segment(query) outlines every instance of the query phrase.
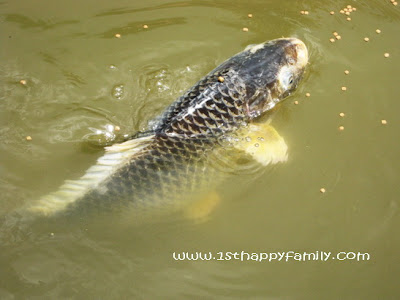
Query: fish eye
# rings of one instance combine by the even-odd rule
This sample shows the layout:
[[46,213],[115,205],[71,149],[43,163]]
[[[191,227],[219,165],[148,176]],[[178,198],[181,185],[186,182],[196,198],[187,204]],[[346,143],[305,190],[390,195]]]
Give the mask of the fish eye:
[[293,83],[293,76],[290,76],[289,80],[289,84],[292,85]]
[[295,60],[291,57],[288,58],[288,62],[290,65],[294,65],[295,64]]

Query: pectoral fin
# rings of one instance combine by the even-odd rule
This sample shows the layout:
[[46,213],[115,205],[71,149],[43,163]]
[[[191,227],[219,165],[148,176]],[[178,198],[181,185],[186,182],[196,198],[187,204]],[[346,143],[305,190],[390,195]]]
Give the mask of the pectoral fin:
[[185,208],[184,213],[185,217],[192,220],[199,221],[197,222],[205,221],[207,218],[219,203],[220,201],[220,197],[217,192],[214,191],[209,193],[200,199],[192,203],[187,207]]
[[253,157],[256,161],[265,166],[270,164],[274,164],[287,161],[287,146],[284,140],[275,129],[269,124],[264,123],[262,124],[253,124],[249,125],[249,129],[246,133],[245,137],[239,142],[235,144],[235,148],[243,151]]

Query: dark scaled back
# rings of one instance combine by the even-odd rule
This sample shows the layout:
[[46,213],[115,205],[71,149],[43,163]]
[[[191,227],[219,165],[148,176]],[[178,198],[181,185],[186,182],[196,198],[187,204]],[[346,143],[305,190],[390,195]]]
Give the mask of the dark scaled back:
[[271,85],[276,84],[279,71],[287,63],[290,41],[282,39],[255,46],[232,57],[212,71],[166,109],[164,113],[152,123],[150,131],[136,136],[150,136],[153,141],[102,182],[100,189],[92,190],[69,207],[82,211],[90,211],[123,209],[124,205],[115,205],[115,203],[122,203],[137,207],[167,206],[180,200],[190,198],[205,187],[210,188],[222,174],[217,174],[214,158],[210,153],[221,148],[220,138],[230,134],[249,122],[256,114],[250,114],[250,109],[262,105],[257,102],[271,97]]

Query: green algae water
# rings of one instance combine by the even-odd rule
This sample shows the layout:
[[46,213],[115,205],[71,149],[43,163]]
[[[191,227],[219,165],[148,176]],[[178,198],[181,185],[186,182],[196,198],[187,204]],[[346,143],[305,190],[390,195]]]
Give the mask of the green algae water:
[[[288,161],[260,170],[261,174],[237,174],[218,188],[220,202],[204,220],[198,221],[175,214],[136,224],[128,216],[75,222],[63,219],[42,220],[30,225],[9,218],[2,224],[0,235],[0,299],[120,299],[195,298],[324,299],[395,299],[399,294],[399,171],[399,98],[398,71],[400,67],[400,8],[387,1],[227,1],[117,1],[69,1],[64,3],[51,1],[0,1],[0,211],[2,217],[57,189],[67,179],[78,179],[103,153],[103,147],[122,140],[147,126],[147,122],[162,112],[164,108],[220,63],[249,45],[281,37],[298,37],[308,46],[310,57],[306,73],[297,91],[281,104],[271,123],[288,144]],[[357,8],[348,15],[339,12],[348,5]]]

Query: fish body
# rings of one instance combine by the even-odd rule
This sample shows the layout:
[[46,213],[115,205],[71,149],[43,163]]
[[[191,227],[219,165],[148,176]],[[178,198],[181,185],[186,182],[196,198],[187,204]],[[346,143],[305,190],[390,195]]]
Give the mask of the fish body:
[[166,109],[162,115],[150,122],[149,130],[138,134],[133,139],[106,148],[106,153],[79,180],[67,180],[59,190],[44,197],[29,208],[46,215],[71,211],[104,211],[124,208],[128,205],[137,208],[168,207],[175,206],[177,197],[183,200],[196,193],[206,186],[212,186],[216,181],[216,164],[227,161],[219,159],[220,149],[224,150],[224,145],[221,141],[245,128],[255,119],[272,108],[295,89],[301,77],[308,60],[307,48],[300,40],[293,38],[275,40],[257,45],[249,46],[245,50],[230,58],[208,74]]

